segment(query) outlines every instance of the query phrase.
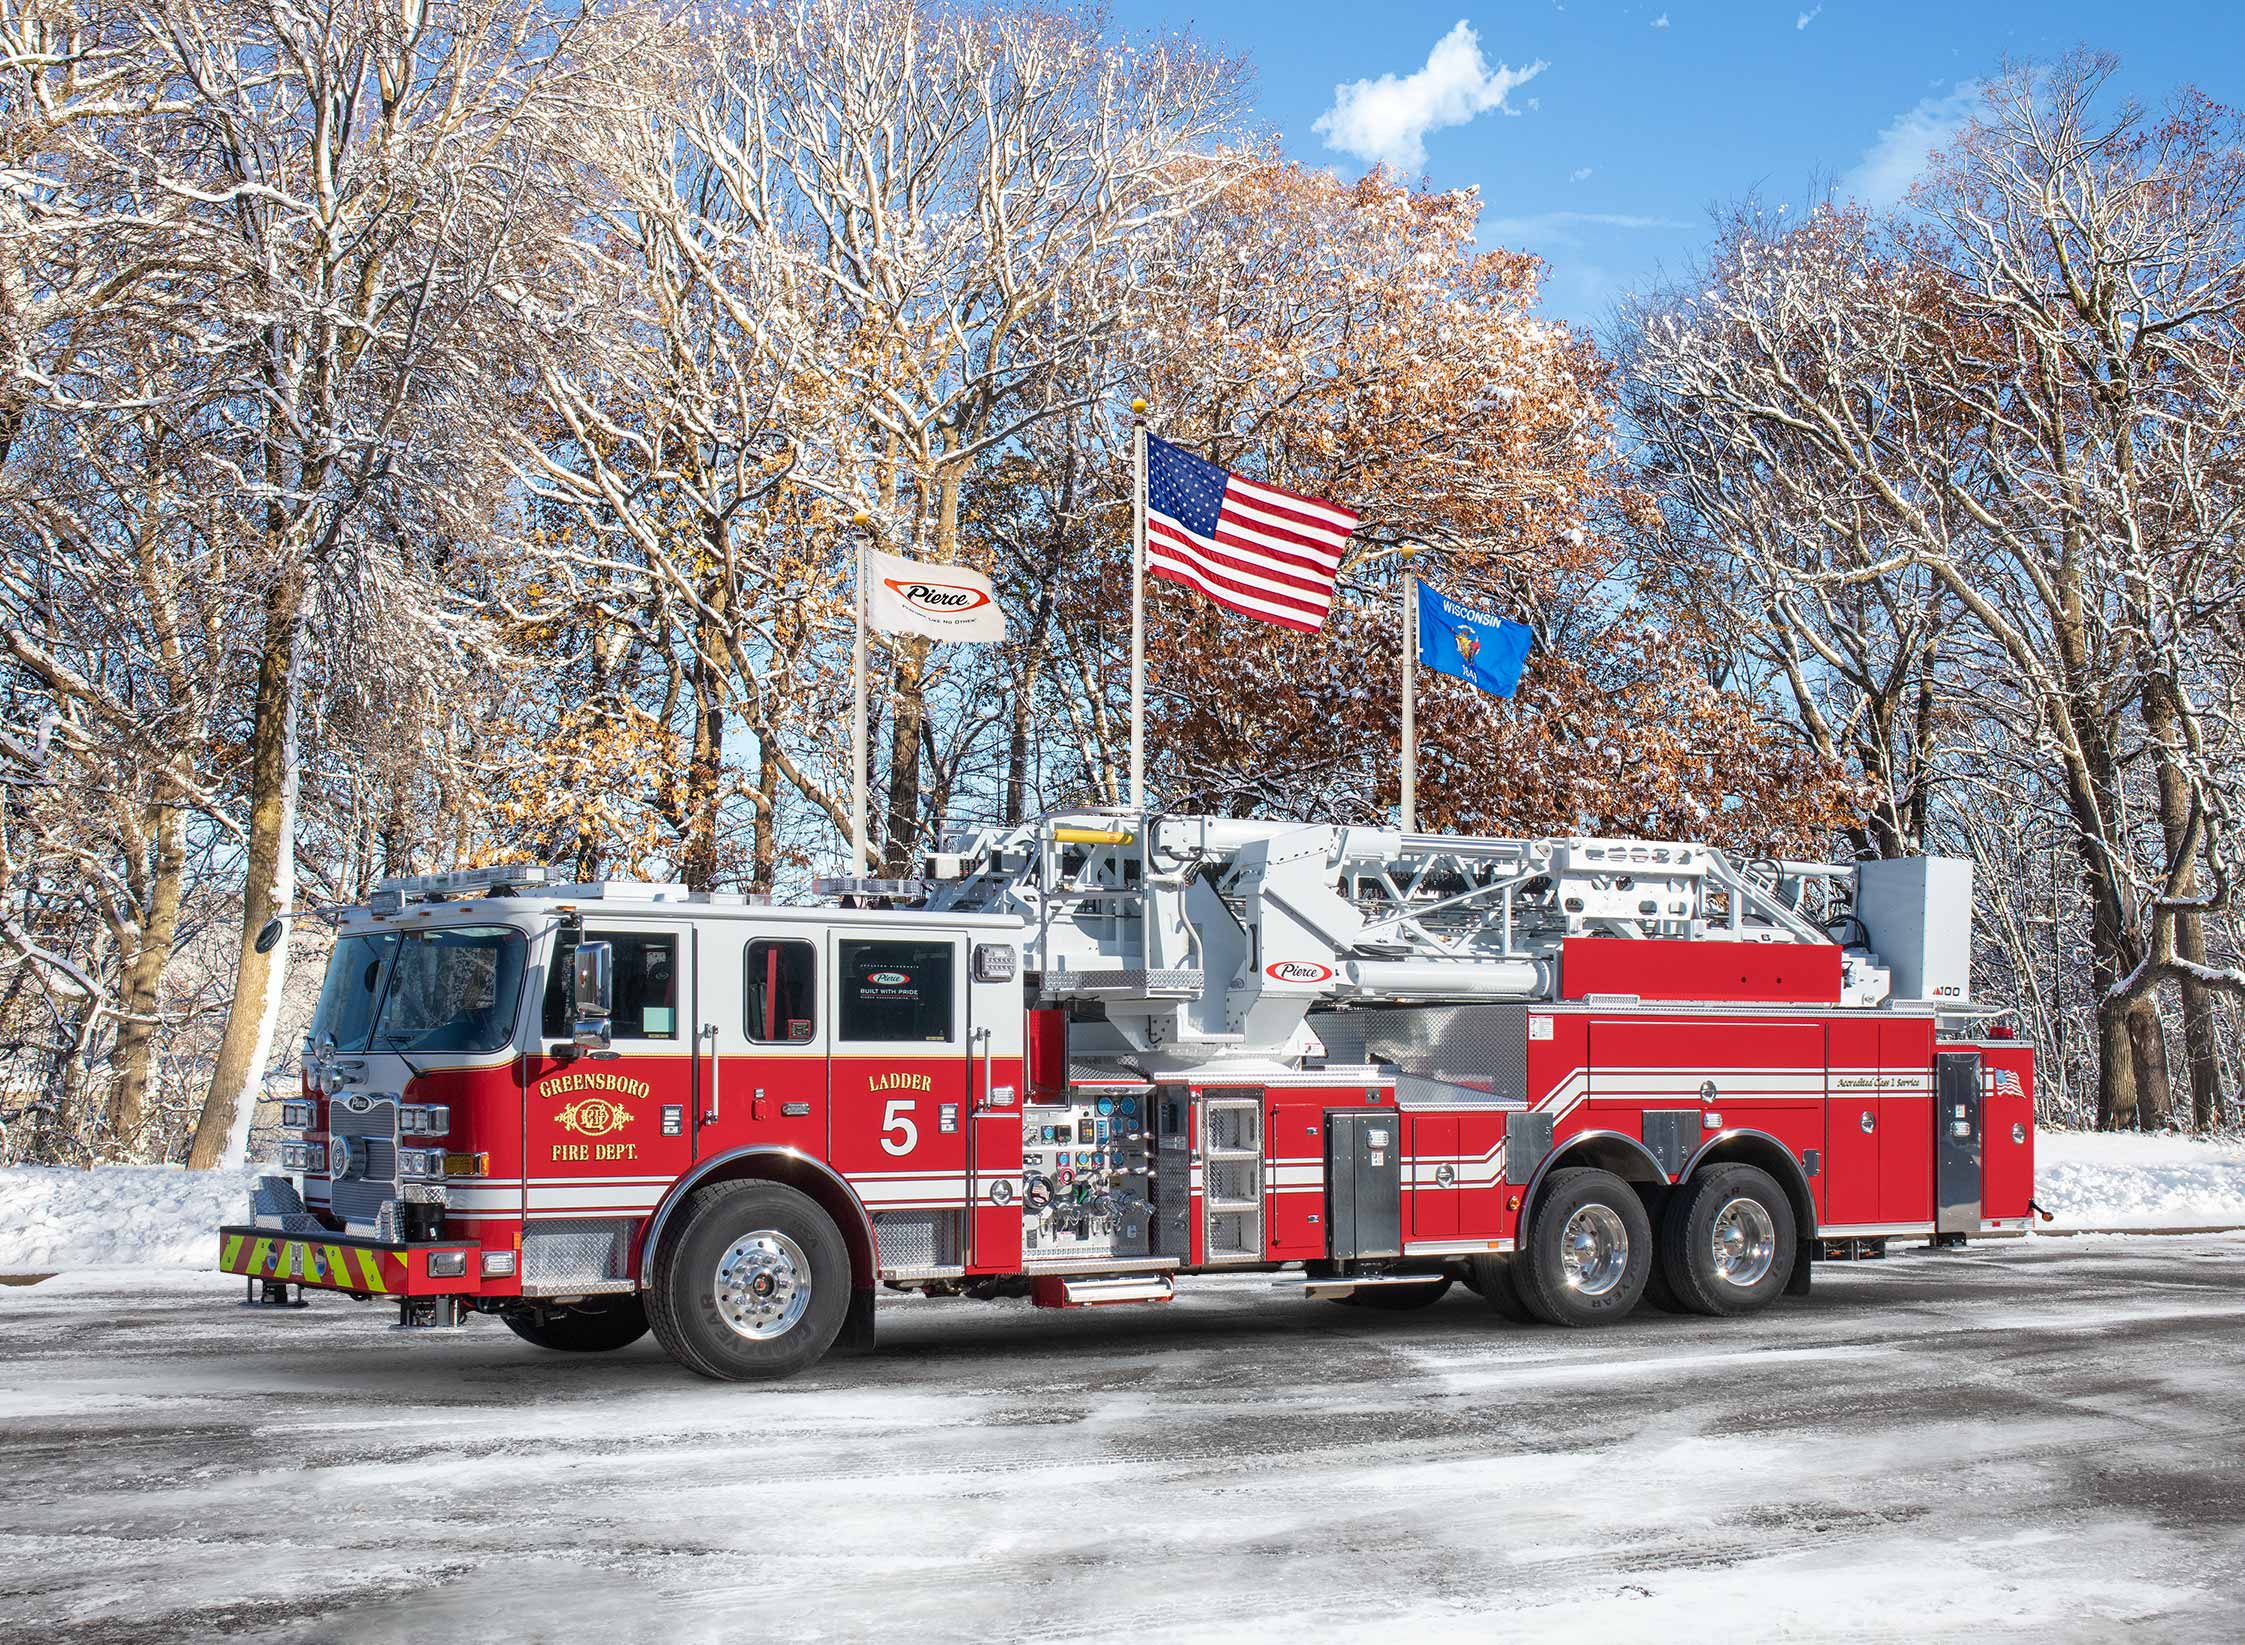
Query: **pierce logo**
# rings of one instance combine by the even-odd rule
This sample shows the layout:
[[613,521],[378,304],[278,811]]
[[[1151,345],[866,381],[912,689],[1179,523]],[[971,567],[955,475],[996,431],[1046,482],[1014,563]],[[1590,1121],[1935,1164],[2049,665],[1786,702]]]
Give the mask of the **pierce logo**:
[[885,578],[884,583],[912,609],[931,615],[954,616],[978,609],[991,603],[989,596],[973,586],[926,581],[913,581]]
[[891,970],[871,972],[867,977],[868,982],[885,987],[903,986],[910,981],[909,974]]
[[1267,976],[1278,982],[1305,984],[1325,982],[1333,978],[1335,974],[1332,968],[1319,963],[1284,960],[1268,964],[1264,969]]

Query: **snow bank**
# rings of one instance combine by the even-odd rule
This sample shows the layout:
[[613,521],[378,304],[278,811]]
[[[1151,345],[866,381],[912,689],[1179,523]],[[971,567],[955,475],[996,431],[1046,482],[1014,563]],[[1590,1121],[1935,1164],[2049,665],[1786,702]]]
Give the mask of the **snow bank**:
[[2056,1215],[2052,1227],[2196,1227],[2245,1225],[2245,1140],[2156,1134],[2044,1132],[2036,1136],[2036,1200]]
[[0,1168],[0,1273],[44,1272],[83,1268],[132,1267],[213,1268],[216,1263],[215,1229],[222,1223],[243,1221],[256,1170],[194,1172],[163,1166],[110,1166],[87,1170],[28,1167]]

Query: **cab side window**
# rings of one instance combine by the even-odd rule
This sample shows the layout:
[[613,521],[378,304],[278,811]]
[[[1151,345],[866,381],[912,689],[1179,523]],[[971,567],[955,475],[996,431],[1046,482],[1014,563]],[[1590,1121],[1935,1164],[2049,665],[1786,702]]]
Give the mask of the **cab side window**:
[[[614,1039],[675,1040],[679,1035],[677,940],[676,936],[590,930],[585,931],[584,939],[611,943],[614,1009],[610,1030]],[[542,1019],[543,1033],[550,1038],[566,1038],[572,1031],[574,941],[557,940],[549,969]]]
[[798,940],[758,939],[748,942],[744,952],[744,1034],[750,1042],[763,1044],[808,1041],[814,1037],[816,947],[811,942]]
[[955,957],[953,944],[863,940],[840,941],[838,1038],[863,1043],[946,1042],[952,1035]]

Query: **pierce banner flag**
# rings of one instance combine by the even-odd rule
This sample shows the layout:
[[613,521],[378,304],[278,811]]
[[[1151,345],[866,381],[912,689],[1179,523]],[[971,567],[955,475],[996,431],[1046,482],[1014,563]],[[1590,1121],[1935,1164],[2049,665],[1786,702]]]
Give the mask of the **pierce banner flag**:
[[1004,640],[1005,617],[989,578],[962,566],[917,562],[878,550],[867,550],[866,618],[876,631],[918,635],[941,641],[992,643]]

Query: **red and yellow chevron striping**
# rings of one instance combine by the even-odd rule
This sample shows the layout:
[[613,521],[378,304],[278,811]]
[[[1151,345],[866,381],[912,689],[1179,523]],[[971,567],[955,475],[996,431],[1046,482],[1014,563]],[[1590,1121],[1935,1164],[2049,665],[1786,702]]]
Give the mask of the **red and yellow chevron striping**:
[[372,1294],[403,1292],[408,1286],[404,1256],[330,1241],[233,1233],[222,1234],[220,1269],[226,1272]]

